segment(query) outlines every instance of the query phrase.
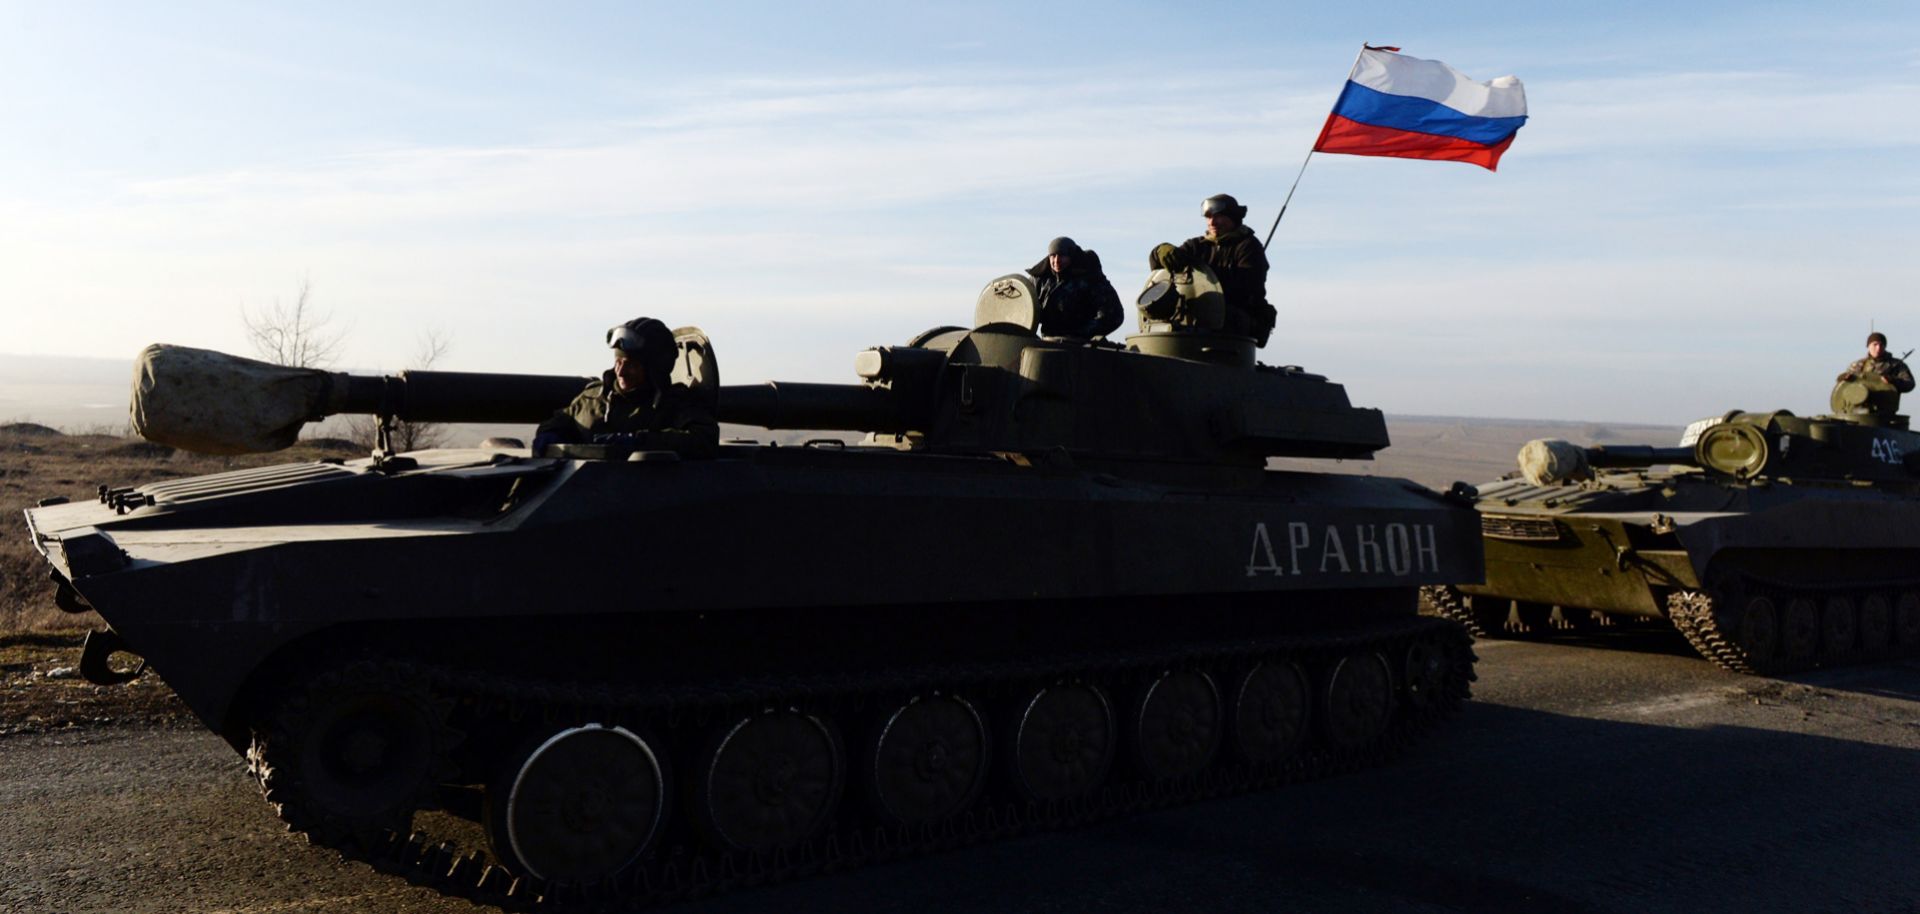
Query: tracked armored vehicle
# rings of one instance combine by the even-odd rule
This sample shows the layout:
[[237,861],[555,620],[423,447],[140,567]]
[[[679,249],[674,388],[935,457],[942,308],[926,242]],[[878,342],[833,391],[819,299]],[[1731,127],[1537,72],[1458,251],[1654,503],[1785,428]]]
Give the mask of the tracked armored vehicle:
[[1732,671],[1768,674],[1920,654],[1920,438],[1897,411],[1898,393],[1878,380],[1841,382],[1830,395],[1832,414],[1807,418],[1784,412],[1734,412],[1692,425],[1678,447],[1579,447],[1560,441],[1533,441],[1520,453],[1521,472],[1477,488],[1486,563],[1484,583],[1427,588],[1422,597],[1430,611],[1460,621],[1481,637],[1528,637],[1631,620],[1670,621],[1702,656]]
[[[602,444],[556,445],[537,455],[514,443],[279,466],[102,491],[97,503],[49,504],[27,512],[32,535],[59,580],[63,606],[96,609],[112,627],[89,640],[81,666],[99,682],[124,678],[136,654],[247,760],[267,799],[290,826],[357,859],[476,901],[510,905],[641,904],[1096,819],[1116,812],[1251,789],[1378,762],[1432,727],[1467,697],[1474,656],[1459,625],[1417,615],[1418,586],[1472,578],[1480,566],[1477,518],[1470,508],[1405,481],[1267,470],[1269,455],[1363,458],[1388,444],[1382,418],[1320,375],[1256,365],[1251,340],[1149,327],[1123,345],[1037,337],[1031,284],[1008,276],[983,292],[973,329],[944,327],[855,358],[860,383],[720,386],[714,346],[695,328],[680,329],[676,377],[732,424],[867,432],[862,444],[820,439],[799,447],[731,441],[704,455]],[[412,421],[537,421],[565,403],[586,379],[418,372],[383,378],[280,369],[195,350],[155,346],[142,358],[135,417],[148,436],[214,451],[285,446],[308,418],[358,412]],[[219,392],[260,391],[243,415]]]

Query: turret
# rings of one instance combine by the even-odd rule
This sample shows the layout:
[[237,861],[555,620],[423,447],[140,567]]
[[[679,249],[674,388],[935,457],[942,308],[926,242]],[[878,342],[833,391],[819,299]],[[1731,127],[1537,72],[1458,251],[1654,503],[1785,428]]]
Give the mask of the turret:
[[[674,331],[682,350],[672,376],[706,401],[721,421],[772,428],[862,431],[897,447],[961,453],[1052,452],[1105,460],[1209,463],[1261,467],[1269,456],[1365,458],[1389,443],[1380,412],[1351,406],[1341,385],[1299,369],[1255,365],[1251,339],[1154,328],[1118,343],[1041,338],[1029,280],[1011,275],[988,285],[976,310],[974,329],[938,327],[901,346],[871,348],[855,356],[855,384],[789,383],[721,387],[712,344],[696,327]],[[136,372],[132,412],[135,429],[151,440],[210,453],[261,451],[290,446],[304,423],[333,414],[362,413],[415,421],[536,423],[567,403],[588,380],[582,377],[410,371],[383,378],[281,367],[198,349],[153,345],[142,354]]]
[[1835,417],[1865,424],[1882,425],[1905,429],[1908,425],[1907,416],[1899,415],[1900,391],[1883,379],[1876,376],[1843,380],[1836,383],[1830,395],[1830,407]]
[[1710,475],[1734,481],[1777,479],[1789,481],[1818,480],[1895,483],[1920,481],[1920,435],[1889,422],[1869,422],[1852,415],[1802,418],[1785,411],[1758,413],[1734,411],[1709,422],[1695,424],[1678,447],[1581,447],[1562,440],[1533,440],[1522,448],[1518,459],[1523,477],[1534,485],[1552,485],[1592,478],[1596,469],[1672,465],[1694,467]]

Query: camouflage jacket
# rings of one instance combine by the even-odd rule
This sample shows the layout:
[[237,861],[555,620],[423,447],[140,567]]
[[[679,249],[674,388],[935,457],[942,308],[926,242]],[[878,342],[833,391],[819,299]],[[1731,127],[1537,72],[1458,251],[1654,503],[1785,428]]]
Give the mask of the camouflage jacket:
[[700,454],[717,450],[718,424],[713,415],[685,386],[674,384],[661,391],[621,392],[610,370],[599,380],[590,382],[571,403],[538,426],[536,437],[551,435],[560,443],[585,443],[597,435],[625,433],[642,434],[648,447]]
[[1178,247],[1189,263],[1206,265],[1213,269],[1221,284],[1227,312],[1225,329],[1229,332],[1253,336],[1264,345],[1274,321],[1274,312],[1266,297],[1266,283],[1269,266],[1264,249],[1256,233],[1243,224],[1214,239],[1203,236],[1191,238]]
[[1901,359],[1888,355],[1883,355],[1880,359],[1862,358],[1850,364],[1847,369],[1838,376],[1837,381],[1844,381],[1874,376],[1884,376],[1898,392],[1904,393],[1912,391],[1915,386],[1915,380],[1907,365]]

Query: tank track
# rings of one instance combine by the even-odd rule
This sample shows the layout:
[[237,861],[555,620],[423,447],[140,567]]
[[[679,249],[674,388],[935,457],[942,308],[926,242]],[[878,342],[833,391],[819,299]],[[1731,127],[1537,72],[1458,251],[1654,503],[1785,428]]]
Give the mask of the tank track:
[[1540,640],[1562,632],[1575,632],[1618,625],[1623,620],[1603,612],[1532,604],[1514,610],[1511,601],[1493,597],[1490,601],[1504,604],[1498,609],[1475,608],[1472,597],[1455,587],[1446,585],[1428,585],[1420,588],[1420,605],[1424,613],[1452,620],[1462,625],[1477,639],[1502,640]]
[[[1097,684],[1120,699],[1167,668],[1208,671],[1225,687],[1234,672],[1267,662],[1299,662],[1314,682],[1306,748],[1278,762],[1252,763],[1237,759],[1224,743],[1208,767],[1187,777],[1154,782],[1116,762],[1102,787],[1074,800],[1037,802],[991,792],[948,821],[928,825],[889,827],[853,810],[852,796],[841,797],[838,814],[816,836],[797,846],[770,852],[721,851],[682,833],[610,882],[572,886],[516,876],[480,851],[423,833],[329,827],[278,784],[275,741],[258,736],[249,760],[263,793],[289,827],[347,857],[445,894],[512,910],[573,911],[628,910],[1045,830],[1076,827],[1115,815],[1251,791],[1360,769],[1393,759],[1452,714],[1469,696],[1475,659],[1470,636],[1455,625],[1429,618],[1412,618],[1341,633],[1184,647],[1155,652],[1079,655],[1032,662],[995,662],[881,672],[682,686],[631,686],[517,679],[402,660],[378,661],[380,676],[420,685],[457,706],[456,726],[472,729],[538,721],[549,727],[594,722],[636,724],[660,731],[710,727],[771,706],[801,707],[849,720],[933,689],[991,702],[1065,680]],[[1332,748],[1316,726],[1324,715],[1325,672],[1339,657],[1377,651],[1393,669],[1393,706],[1385,729],[1367,743],[1343,751]],[[1415,695],[1404,659],[1421,642],[1448,661],[1433,688]],[[1001,771],[1003,748],[994,746],[992,771]],[[1223,688],[1222,727],[1231,714],[1231,702]],[[1127,705],[1116,703],[1116,722],[1126,718]]]
[[[1908,613],[1920,612],[1920,588],[1910,581],[1904,586],[1874,585],[1821,587],[1788,585],[1742,577],[1722,581],[1709,590],[1683,590],[1670,594],[1667,603],[1670,620],[1700,655],[1729,671],[1757,675],[1776,675],[1820,668],[1839,667],[1896,658],[1920,657],[1920,635],[1910,625],[1904,634],[1899,623],[1902,606],[1909,606]],[[1817,646],[1797,656],[1787,649],[1787,609],[1790,603],[1804,599],[1814,603]],[[1763,638],[1759,644],[1743,643],[1739,633],[1745,608],[1757,598],[1768,600],[1776,612],[1771,648]],[[1867,644],[1861,635],[1860,610],[1870,596],[1886,600],[1890,628],[1882,644]],[[1829,602],[1839,597],[1850,602],[1852,637],[1833,637],[1824,618]]]
[[1464,628],[1476,639],[1496,638],[1506,636],[1500,630],[1500,621],[1475,612],[1465,594],[1454,587],[1443,585],[1428,585],[1420,588],[1420,606],[1426,613],[1456,622]]

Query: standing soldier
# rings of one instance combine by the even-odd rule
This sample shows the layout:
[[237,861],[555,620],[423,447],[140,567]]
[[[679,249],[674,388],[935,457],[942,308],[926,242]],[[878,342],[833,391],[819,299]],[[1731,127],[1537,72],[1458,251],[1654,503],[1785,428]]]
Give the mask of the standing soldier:
[[1887,337],[1879,332],[1871,332],[1867,339],[1867,356],[1854,362],[1836,378],[1838,382],[1878,379],[1885,382],[1898,392],[1905,393],[1914,390],[1915,381],[1907,365],[1900,359],[1886,353]]
[[538,426],[531,451],[539,457],[548,444],[594,442],[644,449],[672,450],[693,455],[709,455],[718,449],[718,423],[687,387],[672,382],[672,371],[680,352],[672,331],[657,319],[640,317],[608,330],[606,343],[614,352],[613,367],[587,386],[573,401]]
[[1206,233],[1177,246],[1166,242],[1155,247],[1150,256],[1150,266],[1176,272],[1198,266],[1210,267],[1220,281],[1226,305],[1225,331],[1254,338],[1258,345],[1265,346],[1278,315],[1266,299],[1266,281],[1269,265],[1257,234],[1243,223],[1248,210],[1229,194],[1219,194],[1203,200],[1203,213],[1207,226]]

